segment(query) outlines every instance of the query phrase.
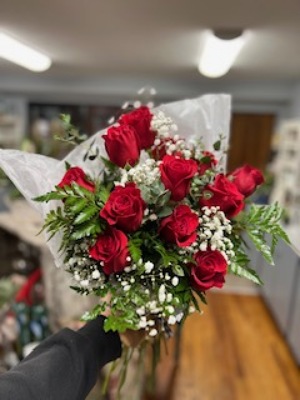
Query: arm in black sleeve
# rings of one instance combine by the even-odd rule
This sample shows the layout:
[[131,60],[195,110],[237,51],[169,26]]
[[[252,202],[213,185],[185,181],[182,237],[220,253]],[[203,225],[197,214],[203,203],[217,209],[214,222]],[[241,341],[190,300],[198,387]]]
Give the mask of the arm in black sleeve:
[[0,399],[7,400],[83,400],[95,384],[99,371],[105,364],[118,358],[121,354],[121,342],[118,334],[113,332],[105,333],[103,329],[104,317],[99,317],[76,332],[69,329],[65,329],[43,341],[31,354],[12,370],[0,376]]

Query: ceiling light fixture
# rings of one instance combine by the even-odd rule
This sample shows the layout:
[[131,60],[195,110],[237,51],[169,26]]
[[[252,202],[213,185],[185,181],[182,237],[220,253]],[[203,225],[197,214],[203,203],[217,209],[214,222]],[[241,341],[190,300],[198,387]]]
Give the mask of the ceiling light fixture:
[[216,78],[225,75],[230,69],[239,53],[245,42],[245,35],[242,30],[226,31],[208,31],[199,65],[199,72],[204,75],[210,78]]
[[0,57],[35,72],[42,72],[48,69],[51,65],[51,59],[47,56],[29,47],[7,35],[3,33],[0,33]]

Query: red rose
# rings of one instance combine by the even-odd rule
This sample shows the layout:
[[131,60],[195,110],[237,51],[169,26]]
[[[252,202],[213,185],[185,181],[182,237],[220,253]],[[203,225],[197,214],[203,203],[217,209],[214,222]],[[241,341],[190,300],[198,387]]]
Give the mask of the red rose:
[[126,259],[129,255],[129,251],[127,246],[128,242],[127,236],[121,231],[114,228],[109,227],[105,232],[98,237],[96,243],[91,247],[89,251],[89,255],[95,260],[100,261],[104,263],[103,270],[106,275],[123,271],[127,264],[127,260]]
[[256,189],[256,187],[264,182],[264,178],[261,171],[249,165],[245,165],[235,170],[229,175],[229,179],[233,182],[241,193],[246,197],[250,196]]
[[176,243],[180,247],[184,247],[189,246],[196,240],[197,236],[196,230],[199,224],[198,217],[187,205],[178,205],[174,210],[172,214],[161,221],[159,229],[160,234],[167,242],[172,243]]
[[70,186],[73,182],[86,189],[92,192],[94,192],[95,188],[94,184],[88,180],[86,175],[82,169],[78,167],[73,167],[69,169],[68,169],[60,183],[58,185],[61,189],[65,186]]
[[225,281],[224,277],[226,273],[227,267],[227,263],[225,259],[222,254],[218,251],[206,250],[208,251],[198,251],[194,256],[196,264],[191,264],[191,283],[194,289],[200,291],[205,291],[213,287],[221,288]]
[[108,155],[111,161],[115,164],[122,168],[127,164],[130,164],[132,167],[137,162],[139,158],[140,152],[136,137],[135,130],[133,127],[126,125],[122,125],[120,126],[115,126],[108,128],[107,133],[103,137],[105,141],[105,147]]
[[217,165],[217,161],[213,153],[212,153],[208,151],[203,151],[202,155],[203,155],[202,161],[201,159],[199,162],[198,167],[198,171],[199,175],[203,175],[207,170],[212,168]]
[[192,160],[187,160],[170,155],[165,155],[160,165],[161,179],[166,188],[171,191],[171,199],[176,201],[180,201],[186,196],[189,191],[190,186],[190,182],[192,178],[197,172],[198,167],[196,161]]
[[210,207],[215,206],[219,206],[221,211],[223,211],[228,218],[234,217],[236,215],[244,208],[244,196],[240,193],[235,185],[227,178],[223,174],[219,174],[212,185],[207,185],[204,189],[201,197],[199,203],[201,207],[206,206]]
[[113,225],[127,232],[132,232],[137,230],[141,224],[146,204],[142,198],[141,193],[134,183],[128,183],[125,187],[117,186],[111,193],[104,207],[100,212],[100,216],[107,221],[108,225]]
[[153,144],[155,139],[155,135],[156,133],[151,130],[151,125],[152,115],[149,110],[147,106],[143,106],[129,113],[124,115],[118,120],[121,125],[125,124],[134,127],[139,145],[140,149],[146,149],[150,148]]

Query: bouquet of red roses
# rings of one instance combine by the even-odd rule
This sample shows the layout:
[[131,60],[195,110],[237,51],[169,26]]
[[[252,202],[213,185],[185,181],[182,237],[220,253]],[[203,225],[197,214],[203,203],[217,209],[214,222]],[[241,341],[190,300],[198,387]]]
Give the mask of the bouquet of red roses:
[[[34,200],[45,202],[58,199],[61,203],[46,216],[44,227],[50,235],[61,234],[61,249],[66,267],[73,278],[72,288],[83,295],[93,294],[99,297],[99,304],[84,316],[85,320],[93,318],[109,307],[110,314],[105,323],[105,329],[123,332],[128,329],[145,331],[149,338],[160,338],[170,335],[172,326],[183,322],[190,312],[200,310],[198,298],[205,303],[205,293],[213,287],[222,288],[228,273],[236,274],[260,284],[260,278],[248,265],[249,261],[241,232],[245,232],[269,263],[273,263],[272,254],[279,238],[289,241],[279,223],[282,211],[277,204],[269,206],[252,205],[246,207],[249,197],[264,180],[261,171],[247,165],[227,174],[219,170],[218,161],[213,153],[206,150],[200,142],[189,144],[177,132],[175,123],[161,111],[153,113],[144,105],[120,117],[116,124],[108,128],[102,137],[108,157],[102,158],[103,166],[90,177],[80,167],[67,165],[67,171],[54,190]],[[216,151],[220,150],[222,138],[213,145]],[[271,245],[266,241],[265,234],[271,235]]]
[[[205,96],[201,99],[183,101],[152,110],[144,106],[122,115],[114,125],[76,149],[68,156],[65,174],[57,178],[60,164],[55,160],[36,155],[30,156],[14,151],[1,151],[0,163],[29,200],[38,189],[47,193],[34,199],[44,204],[50,202],[45,218],[44,229],[48,232],[51,247],[57,264],[61,264],[61,258],[72,280],[71,288],[83,295],[95,295],[99,297],[99,304],[84,315],[84,320],[92,319],[109,308],[110,312],[104,328],[122,333],[127,330],[142,331],[145,342],[152,343],[155,355],[161,339],[171,336],[173,326],[181,327],[189,314],[200,310],[201,301],[205,303],[207,290],[223,287],[227,274],[234,274],[260,284],[258,274],[249,267],[246,243],[249,239],[269,263],[273,264],[272,256],[279,238],[288,242],[288,238],[280,224],[282,209],[277,205],[254,205],[249,198],[264,181],[261,171],[247,165],[226,174],[224,168],[226,136],[214,140],[216,127],[228,127],[229,111],[224,96]],[[81,157],[83,148],[92,145],[92,155]],[[199,140],[198,131],[206,127],[204,140]],[[124,365],[128,365],[128,353],[125,349]],[[171,110],[175,122],[166,113]],[[59,242],[60,260],[56,247]],[[177,129],[177,119],[181,129]]]

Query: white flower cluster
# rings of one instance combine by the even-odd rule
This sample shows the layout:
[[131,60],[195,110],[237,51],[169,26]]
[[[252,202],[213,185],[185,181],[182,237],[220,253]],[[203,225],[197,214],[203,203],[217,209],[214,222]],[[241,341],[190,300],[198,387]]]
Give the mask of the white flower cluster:
[[200,242],[199,247],[201,251],[206,251],[209,247],[212,251],[216,250],[220,251],[229,264],[231,259],[234,255],[234,251],[232,250],[234,246],[230,239],[226,235],[232,233],[232,226],[230,220],[227,219],[224,212],[220,211],[220,207],[203,207],[201,211],[202,211],[202,215],[199,219],[200,224],[199,227],[199,235],[198,237]]
[[132,168],[128,172],[124,169],[121,170],[121,182],[115,182],[116,185],[120,185],[124,186],[128,181],[134,182],[138,185],[143,185],[150,186],[156,181],[160,181],[160,175],[159,164],[153,159],[147,159],[146,161]]
[[167,155],[171,155],[179,153],[186,159],[190,159],[192,154],[191,150],[187,148],[187,145],[184,139],[180,138],[180,136],[176,134],[177,135],[172,136],[172,133],[178,130],[177,126],[170,117],[166,117],[166,116],[161,110],[156,114],[154,114],[151,123],[151,129],[157,132],[157,136],[154,142],[153,150],[159,151],[160,147],[164,147]]
[[71,272],[76,283],[80,287],[86,291],[87,295],[93,288],[98,287],[105,281],[105,275],[99,271],[99,266],[94,260],[87,256],[83,254],[87,251],[88,245],[84,242],[79,245],[75,245],[73,249],[73,255],[67,260],[66,265],[66,269]]
[[155,151],[155,149],[159,150],[161,148],[159,147],[164,147],[167,155],[172,155],[180,152],[184,157],[184,158],[188,159],[190,158],[192,153],[191,152],[187,147],[185,140],[180,138],[178,134],[173,137],[161,139],[159,138],[155,139],[154,144],[153,150]]
[[[159,271],[155,271],[155,266],[153,262],[140,259],[138,262],[126,267],[124,272],[129,275],[118,275],[117,278],[124,292],[129,292],[133,287],[133,285],[136,281],[134,277],[128,274],[139,269],[140,273],[140,279],[145,282],[145,289],[142,285],[143,294],[146,295],[147,299],[143,305],[137,307],[136,312],[139,319],[138,327],[141,329],[145,329],[150,337],[156,336],[160,330],[166,329],[162,323],[163,320],[168,325],[173,325],[182,320],[184,314],[177,308],[181,305],[179,299],[173,295],[172,291],[179,283],[179,279],[176,275],[172,277],[168,272]],[[149,283],[153,287],[157,285],[159,286],[158,293],[156,294],[151,290],[149,288]]]
[[178,129],[177,125],[174,122],[171,118],[166,116],[163,111],[158,111],[157,113],[153,115],[151,122],[151,128],[153,131],[157,131],[158,137],[165,138],[169,137],[171,132],[177,131]]
[[[179,305],[179,300],[170,292],[165,284],[161,284],[158,291],[158,300],[151,300],[151,299],[142,306],[137,308],[136,312],[140,319],[139,324],[139,328],[147,330],[150,337],[154,337],[158,334],[158,330],[155,326],[155,319],[164,319],[168,325],[174,325],[179,322],[180,322],[183,317],[183,313],[176,311],[175,307]],[[162,326],[161,330],[164,330],[164,326]]]

